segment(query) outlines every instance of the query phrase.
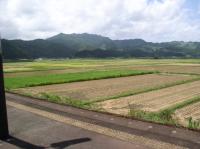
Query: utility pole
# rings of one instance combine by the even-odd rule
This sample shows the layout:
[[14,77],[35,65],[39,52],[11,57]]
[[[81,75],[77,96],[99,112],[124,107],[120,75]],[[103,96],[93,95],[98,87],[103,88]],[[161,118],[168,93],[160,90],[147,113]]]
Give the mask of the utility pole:
[[6,102],[5,95],[4,83],[3,68],[3,62],[2,53],[1,38],[1,34],[0,37],[0,140],[4,140],[8,139],[9,135],[8,125],[7,114]]

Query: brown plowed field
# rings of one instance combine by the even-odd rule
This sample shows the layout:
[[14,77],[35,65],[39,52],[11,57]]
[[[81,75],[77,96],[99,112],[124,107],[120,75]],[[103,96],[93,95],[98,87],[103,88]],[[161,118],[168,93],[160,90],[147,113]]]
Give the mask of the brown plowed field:
[[115,96],[123,93],[132,92],[136,92],[163,85],[174,83],[178,81],[186,80],[194,78],[194,76],[184,75],[174,75],[154,74],[149,74],[147,75],[143,75],[126,77],[107,79],[89,81],[70,83],[43,86],[33,87],[15,90],[20,93],[30,93],[34,95],[37,95],[44,92],[53,94],[65,97],[69,97],[73,99],[94,100],[99,99],[103,99],[111,96]]
[[197,102],[197,103],[190,105],[180,109],[175,112],[175,116],[179,122],[181,124],[185,126],[189,125],[188,124],[188,120],[186,120],[190,117],[192,117],[193,120],[198,121],[200,122],[200,102]]
[[196,82],[192,82],[184,84],[166,88],[158,90],[140,94],[126,97],[119,98],[115,100],[110,100],[99,103],[100,106],[108,112],[120,114],[127,115],[130,109],[130,108],[138,110],[141,110],[153,112],[157,112],[161,110],[190,99],[198,95],[200,95],[200,81],[194,81]]

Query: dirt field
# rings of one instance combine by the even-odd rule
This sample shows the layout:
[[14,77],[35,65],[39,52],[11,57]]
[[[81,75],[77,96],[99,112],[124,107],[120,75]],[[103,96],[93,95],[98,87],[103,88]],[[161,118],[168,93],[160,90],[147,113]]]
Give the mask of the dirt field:
[[197,102],[197,103],[190,105],[180,109],[175,112],[175,116],[179,123],[183,125],[183,126],[187,126],[188,124],[188,118],[191,117],[192,117],[193,120],[198,121],[200,122],[200,102]]
[[192,98],[195,96],[200,95],[200,81],[196,81],[194,82],[188,83],[171,87],[158,90],[145,93],[126,97],[119,98],[115,100],[111,100],[100,103],[99,104],[102,108],[109,112],[114,113],[125,115],[127,115],[129,111],[130,108],[135,109],[153,112],[158,112],[158,111],[169,107]]
[[145,75],[126,77],[117,78],[109,79],[97,80],[81,82],[69,83],[53,85],[42,86],[20,89],[16,90],[17,92],[24,93],[30,93],[34,95],[37,95],[44,92],[66,97],[69,97],[73,99],[93,100],[107,98],[105,97],[115,96],[123,93],[132,92],[136,92],[155,87],[162,85],[174,83],[178,81],[186,80],[194,78],[194,77],[187,75],[174,75],[154,74],[148,74],[150,75]]

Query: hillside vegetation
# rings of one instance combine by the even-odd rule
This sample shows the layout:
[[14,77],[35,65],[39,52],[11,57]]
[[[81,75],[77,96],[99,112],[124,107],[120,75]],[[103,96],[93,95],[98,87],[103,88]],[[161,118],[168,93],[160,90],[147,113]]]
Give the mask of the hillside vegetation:
[[27,41],[21,40],[5,40],[7,39],[2,40],[2,44],[4,53],[4,59],[24,59],[47,58],[88,58],[86,57],[95,58],[122,57],[141,57],[164,58],[175,58],[173,57],[182,58],[200,58],[200,42],[191,42],[175,41],[171,42],[157,43],[147,42],[141,39],[116,40],[112,40],[109,38],[98,35],[85,33],[83,34],[64,34],[62,33],[46,39],[39,39]]

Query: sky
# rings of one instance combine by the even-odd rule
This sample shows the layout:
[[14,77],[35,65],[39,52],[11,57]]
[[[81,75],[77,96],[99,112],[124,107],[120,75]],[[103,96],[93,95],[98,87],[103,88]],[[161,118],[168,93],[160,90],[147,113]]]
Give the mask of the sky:
[[11,39],[19,39],[30,40],[38,38],[46,38],[61,33],[71,34],[72,33],[91,33],[109,37],[112,39],[130,39],[139,38],[153,42],[178,41],[200,41],[200,0],[0,0],[0,30],[2,38]]

